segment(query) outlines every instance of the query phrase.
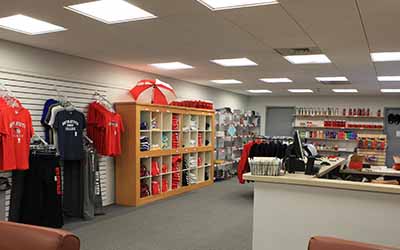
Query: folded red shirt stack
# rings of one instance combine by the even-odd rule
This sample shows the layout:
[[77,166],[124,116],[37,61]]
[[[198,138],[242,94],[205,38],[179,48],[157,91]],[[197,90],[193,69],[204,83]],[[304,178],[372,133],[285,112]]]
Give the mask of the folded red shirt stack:
[[162,192],[167,192],[168,190],[168,181],[165,179],[163,179],[162,182]]
[[152,169],[151,173],[152,171],[152,176],[158,176],[160,173],[160,169],[158,165],[158,162],[156,161],[152,161]]
[[152,194],[155,195],[159,194],[160,192],[160,183],[157,181],[152,181]]

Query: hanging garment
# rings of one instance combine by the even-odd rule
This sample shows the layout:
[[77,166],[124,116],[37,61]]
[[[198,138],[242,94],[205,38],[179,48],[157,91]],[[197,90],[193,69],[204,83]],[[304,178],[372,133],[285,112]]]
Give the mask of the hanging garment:
[[[97,154],[94,148],[90,145],[85,145],[85,156],[82,162],[81,173],[83,181],[83,203],[82,207],[83,211],[83,219],[93,219],[95,215],[104,214],[103,209],[101,193],[101,189],[99,169]],[[97,181],[97,176],[99,177]]]
[[117,156],[121,154],[121,135],[124,131],[124,129],[121,116],[118,114],[109,110],[99,103],[97,102],[93,102],[89,105],[87,121],[88,127],[87,131],[88,135],[94,142],[95,147],[99,154],[109,156]]
[[57,130],[58,143],[57,144],[60,155],[62,160],[79,160],[83,159],[83,132],[86,127],[86,121],[83,113],[79,111],[75,110],[70,111],[62,110],[57,113],[53,127]]
[[67,160],[62,162],[64,177],[63,207],[64,214],[69,217],[83,218],[83,183],[81,160]]
[[21,106],[17,107],[12,107],[4,105],[4,100],[0,98],[0,132],[1,136],[0,155],[0,170],[13,170],[17,169],[21,170],[25,170],[29,168],[29,150],[30,140],[34,134],[30,112]]
[[61,170],[58,163],[60,159],[54,154],[31,153],[30,158],[30,169],[25,171],[13,171],[12,184],[9,219],[11,221],[22,223],[57,228],[63,227],[62,204],[62,195]]
[[238,166],[237,175],[239,182],[239,183],[244,184],[245,182],[243,178],[243,174],[249,172],[247,171],[249,168],[248,159],[250,151],[252,147],[255,143],[254,141],[251,141],[244,145],[242,153]]
[[45,122],[47,114],[48,114],[50,106],[56,104],[58,104],[58,101],[53,99],[47,99],[44,105],[42,114],[41,119],[41,123],[45,128],[45,141],[49,143],[51,143],[50,135],[51,127]]

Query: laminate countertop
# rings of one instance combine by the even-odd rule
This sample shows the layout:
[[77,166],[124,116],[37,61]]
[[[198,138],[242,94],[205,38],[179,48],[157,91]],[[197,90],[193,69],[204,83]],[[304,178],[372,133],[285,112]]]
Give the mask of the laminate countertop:
[[296,185],[316,187],[326,188],[341,189],[358,191],[362,191],[382,193],[400,194],[400,185],[381,184],[346,181],[340,180],[320,179],[316,177],[302,174],[287,174],[283,176],[259,176],[251,175],[251,173],[247,173],[243,176],[245,180],[260,182],[280,184]]

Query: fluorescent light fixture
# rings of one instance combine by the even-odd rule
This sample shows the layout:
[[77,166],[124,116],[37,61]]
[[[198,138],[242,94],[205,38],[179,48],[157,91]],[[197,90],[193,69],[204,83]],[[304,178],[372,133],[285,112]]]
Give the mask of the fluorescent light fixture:
[[108,24],[122,23],[125,22],[142,20],[154,18],[158,17],[128,2],[123,0],[99,0],[90,2],[67,6],[65,8],[75,12]]
[[385,82],[396,81],[400,81],[400,76],[378,76],[377,79],[378,81]]
[[293,64],[324,64],[331,63],[330,59],[325,55],[323,54],[316,54],[312,55],[294,55],[284,56],[284,58]]
[[0,18],[0,27],[6,29],[26,34],[31,35],[36,35],[49,33],[63,31],[67,30],[63,27],[59,26],[43,21],[27,16],[21,14],[17,14],[12,16]]
[[383,93],[400,93],[400,89],[381,89],[380,91]]
[[254,62],[247,58],[234,58],[230,59],[219,59],[211,60],[211,62],[212,62],[225,67],[230,67],[249,66],[257,66],[258,64]]
[[319,81],[320,82],[346,82],[349,80],[345,77],[342,76],[338,77],[316,77],[315,79]]
[[378,52],[374,53],[370,53],[372,61],[377,62],[397,61],[400,61],[400,52]]
[[258,94],[265,93],[272,93],[272,91],[265,89],[250,89],[252,90],[247,90],[247,92],[252,93]]
[[275,0],[197,0],[197,1],[214,11],[220,10],[237,8],[250,7],[264,5],[276,4],[279,2]]
[[358,90],[356,89],[332,89],[333,92],[338,93],[358,93]]
[[191,69],[194,67],[180,62],[169,62],[167,63],[159,63],[149,64],[152,66],[160,69],[169,70],[187,69]]
[[288,89],[289,92],[294,93],[313,93],[313,90],[309,89]]
[[241,84],[242,82],[238,80],[232,79],[224,79],[220,80],[211,80],[211,82],[218,84]]
[[289,83],[294,82],[291,79],[287,78],[262,78],[258,80],[268,83]]

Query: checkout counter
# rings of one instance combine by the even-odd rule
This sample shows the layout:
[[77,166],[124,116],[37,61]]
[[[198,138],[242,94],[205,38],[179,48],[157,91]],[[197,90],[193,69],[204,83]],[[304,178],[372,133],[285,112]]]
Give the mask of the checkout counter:
[[[318,177],[323,177],[335,168],[342,169],[339,171],[350,171],[341,168],[346,159],[338,158],[328,166],[321,167],[318,173],[314,176],[301,173],[286,174],[282,176],[261,176],[248,173],[243,176],[245,180],[254,181],[253,250],[306,250],[310,237],[319,235],[335,237],[370,243],[392,246],[400,246],[400,237],[396,236],[400,228],[400,185],[392,185],[327,179]],[[388,170],[385,175],[399,174]]]

